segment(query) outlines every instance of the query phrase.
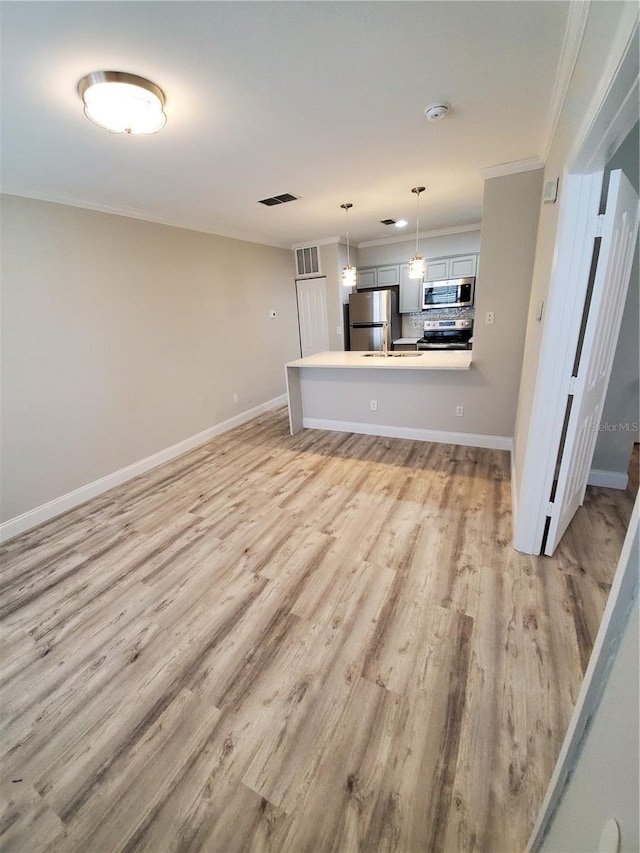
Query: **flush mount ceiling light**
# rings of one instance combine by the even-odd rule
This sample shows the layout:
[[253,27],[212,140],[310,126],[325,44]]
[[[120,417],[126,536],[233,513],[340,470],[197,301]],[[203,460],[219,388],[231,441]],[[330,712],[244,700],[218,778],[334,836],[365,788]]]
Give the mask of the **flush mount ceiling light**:
[[399,220],[394,223],[397,228],[403,228],[407,226],[409,221],[402,219],[400,220]]
[[414,279],[423,277],[425,268],[425,259],[419,254],[418,249],[419,213],[419,199],[420,193],[424,191],[426,187],[422,186],[412,188],[412,192],[416,194],[416,251],[414,256],[408,261],[408,277]]
[[352,287],[356,285],[356,268],[350,265],[350,246],[349,241],[348,218],[349,209],[353,206],[351,203],[345,203],[340,205],[341,208],[345,210],[346,228],[347,260],[347,266],[343,268],[341,276],[342,284],[347,287]]
[[166,116],[163,110],[165,99],[164,93],[156,84],[140,76],[123,72],[111,71],[96,71],[85,76],[78,82],[78,91],[84,103],[84,112],[89,120],[113,133],[142,134],[157,133],[166,124]]

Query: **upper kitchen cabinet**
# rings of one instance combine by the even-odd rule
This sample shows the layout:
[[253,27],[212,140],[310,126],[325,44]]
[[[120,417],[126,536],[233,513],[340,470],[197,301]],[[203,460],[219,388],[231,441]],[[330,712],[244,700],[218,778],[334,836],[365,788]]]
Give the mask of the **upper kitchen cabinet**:
[[400,268],[400,288],[399,313],[413,313],[422,311],[422,292],[423,278],[411,279],[408,275],[408,265],[406,264]]
[[358,290],[376,288],[378,285],[378,268],[371,268],[367,269],[357,269],[357,284],[356,286]]
[[427,260],[425,264],[425,272],[424,279],[428,281],[449,278],[449,259],[445,258],[441,259]]
[[382,266],[377,268],[378,278],[378,287],[385,287],[399,285],[400,283],[400,264],[393,264],[395,265]]
[[426,261],[425,276],[425,281],[430,281],[475,276],[477,268],[477,254],[470,254],[445,258],[437,258]]
[[477,255],[475,254],[466,256],[454,257],[450,259],[450,278],[475,277],[477,269]]

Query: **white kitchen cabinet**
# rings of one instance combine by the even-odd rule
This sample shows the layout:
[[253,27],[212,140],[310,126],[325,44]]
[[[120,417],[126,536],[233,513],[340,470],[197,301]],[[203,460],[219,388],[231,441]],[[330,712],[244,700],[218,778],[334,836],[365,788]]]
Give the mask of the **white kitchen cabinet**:
[[378,286],[381,287],[400,285],[400,265],[398,264],[386,266],[376,268],[378,273],[377,280]]
[[368,289],[378,287],[378,268],[370,268],[368,269],[357,269],[357,289]]
[[448,258],[439,258],[426,261],[425,270],[425,281],[432,281],[446,279],[451,279],[472,276],[476,276],[477,264],[477,253],[464,256],[456,256]]
[[450,260],[450,278],[455,278],[475,276],[477,267],[477,254],[472,254],[467,256],[452,257]]
[[400,302],[399,313],[413,313],[422,311],[422,292],[423,278],[413,279],[408,276],[408,265],[403,265],[400,269]]
[[427,260],[425,264],[425,270],[424,281],[430,281],[449,278],[449,258],[443,258],[441,259]]

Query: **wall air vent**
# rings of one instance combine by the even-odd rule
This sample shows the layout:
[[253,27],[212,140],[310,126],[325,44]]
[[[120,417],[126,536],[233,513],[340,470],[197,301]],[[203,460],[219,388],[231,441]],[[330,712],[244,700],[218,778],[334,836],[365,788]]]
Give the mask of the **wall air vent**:
[[272,206],[284,203],[293,201],[300,198],[289,193],[285,193],[283,194],[259,200],[259,203],[263,204],[267,206]]
[[296,264],[297,277],[316,275],[320,273],[320,258],[319,245],[295,248]]
[[388,226],[396,224],[396,220],[392,219],[385,219],[380,221],[382,225],[383,224]]

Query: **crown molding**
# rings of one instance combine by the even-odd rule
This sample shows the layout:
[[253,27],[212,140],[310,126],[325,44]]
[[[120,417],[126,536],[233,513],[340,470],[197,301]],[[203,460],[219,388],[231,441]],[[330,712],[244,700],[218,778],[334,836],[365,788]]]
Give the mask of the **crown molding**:
[[[418,239],[445,236],[481,230],[481,223],[474,223],[472,224],[459,226],[423,232],[419,232]],[[353,245],[357,248],[365,248],[400,243],[405,243],[415,241],[415,235],[405,234],[401,236],[368,241],[363,241]]]
[[503,163],[485,167],[479,169],[480,174],[484,180],[529,171],[540,169],[544,167],[544,162],[536,156],[520,160]]
[[550,105],[546,120],[543,136],[541,155],[542,162],[546,162],[564,105],[582,43],[587,22],[590,5],[590,0],[573,0],[569,5],[567,22]]
[[289,246],[292,250],[294,250],[311,246],[320,246],[337,244],[346,242],[341,236],[335,236],[337,237],[332,237],[320,239],[319,240],[315,239],[304,241],[299,241]]
[[3,189],[0,195],[13,196],[62,205],[144,221],[152,223],[211,235],[246,242],[277,248],[286,249],[290,248],[287,243],[271,241],[260,239],[247,233],[228,231],[224,229],[214,228],[208,229],[197,223],[184,219],[169,217],[159,217],[138,209],[93,202],[61,194],[52,195],[25,190]]

